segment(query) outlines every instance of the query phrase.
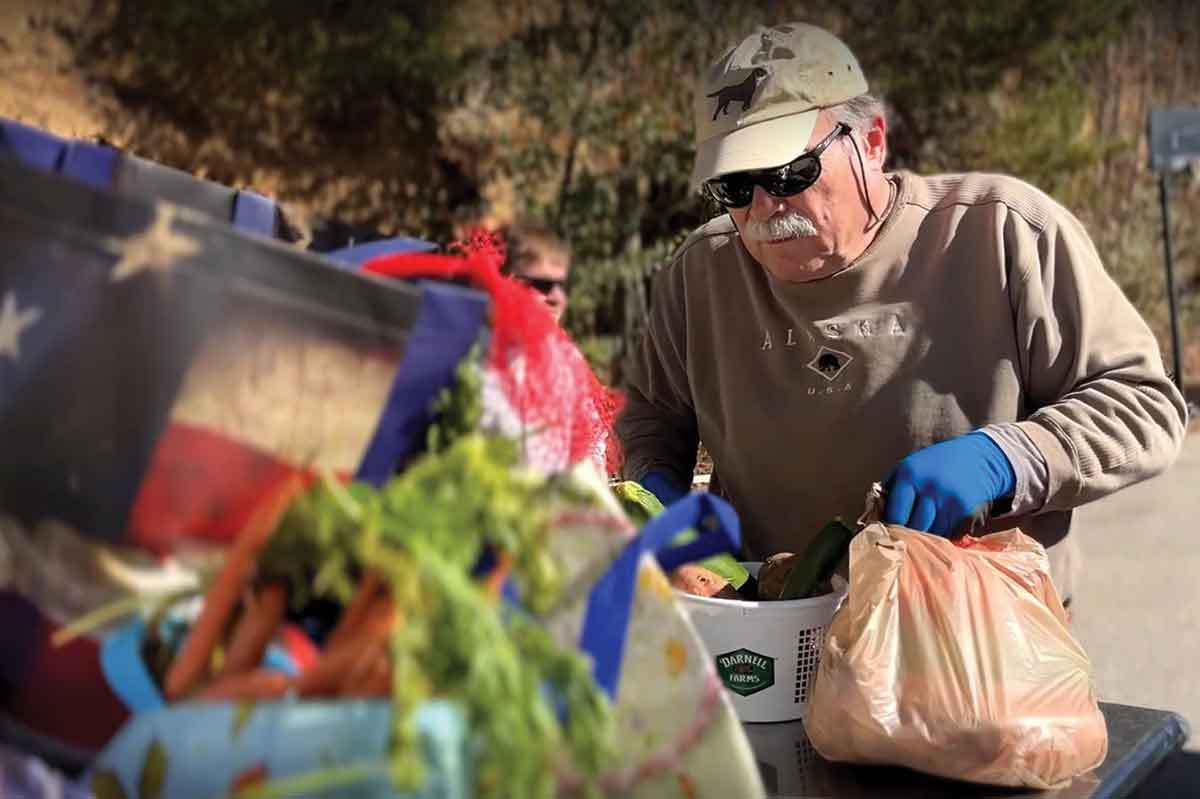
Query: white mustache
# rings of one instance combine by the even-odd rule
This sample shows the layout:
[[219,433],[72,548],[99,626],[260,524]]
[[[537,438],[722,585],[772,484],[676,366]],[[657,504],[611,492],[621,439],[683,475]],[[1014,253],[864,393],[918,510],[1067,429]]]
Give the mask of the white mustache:
[[748,221],[741,234],[746,238],[756,241],[776,241],[785,239],[816,236],[818,232],[813,222],[807,217],[796,211],[790,211],[784,214],[775,215],[764,221]]

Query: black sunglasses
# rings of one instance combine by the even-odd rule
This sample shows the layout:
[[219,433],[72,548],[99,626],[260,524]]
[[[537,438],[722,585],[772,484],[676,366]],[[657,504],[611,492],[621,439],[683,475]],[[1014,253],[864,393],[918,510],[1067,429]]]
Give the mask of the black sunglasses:
[[542,295],[549,295],[555,287],[559,287],[565,295],[568,289],[566,280],[560,280],[545,278],[530,277],[515,275],[516,279],[529,286]]
[[716,202],[727,208],[744,208],[752,202],[754,187],[760,186],[773,196],[781,198],[801,193],[811,187],[822,175],[821,155],[839,136],[850,133],[851,127],[840,122],[828,135],[811,150],[802,154],[788,164],[775,168],[737,172],[713,178],[705,182],[706,189]]

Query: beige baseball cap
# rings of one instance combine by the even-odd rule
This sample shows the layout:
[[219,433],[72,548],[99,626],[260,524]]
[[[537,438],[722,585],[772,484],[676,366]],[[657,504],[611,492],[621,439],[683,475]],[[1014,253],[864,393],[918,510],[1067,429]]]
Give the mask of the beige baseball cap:
[[869,91],[857,60],[846,45],[828,31],[803,23],[790,23],[756,30],[712,65],[700,81],[694,104],[697,150],[691,181],[694,189],[712,177],[733,172],[774,167],[788,163],[805,150],[821,108],[837,105]]

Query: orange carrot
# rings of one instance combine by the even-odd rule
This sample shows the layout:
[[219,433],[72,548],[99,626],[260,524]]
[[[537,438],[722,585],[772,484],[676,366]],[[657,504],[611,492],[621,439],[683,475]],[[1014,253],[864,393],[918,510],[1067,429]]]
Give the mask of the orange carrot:
[[219,676],[223,676],[246,671],[258,666],[268,645],[282,622],[286,612],[288,595],[286,584],[278,581],[263,587],[253,594],[253,601],[246,604],[241,617],[235,626],[225,654],[224,663]]
[[386,664],[386,646],[381,642],[362,649],[353,665],[346,674],[339,687],[338,695],[345,697],[365,697],[373,694],[365,690],[371,677],[381,661]]
[[365,697],[380,696],[389,698],[392,694],[392,669],[390,659],[385,652],[382,657],[378,658],[372,671],[359,690],[361,695]]
[[219,572],[206,593],[203,609],[169,668],[165,681],[165,694],[168,699],[177,699],[185,695],[203,674],[215,646],[235,606],[243,586],[255,570],[257,556],[267,543],[279,519],[293,495],[304,487],[301,476],[295,476],[282,484],[257,507],[230,548]]
[[380,595],[371,604],[359,626],[358,634],[348,641],[358,643],[364,642],[387,641],[394,628],[399,616],[395,603],[390,595]]
[[352,683],[349,679],[343,685],[342,696],[358,698],[383,697],[391,696],[392,691],[392,673],[391,662],[386,646],[380,645],[371,655],[366,668]]
[[375,599],[366,613],[358,631],[351,637],[347,637],[335,648],[327,647],[316,664],[299,675],[295,681],[295,689],[299,695],[334,695],[339,689],[346,674],[354,665],[364,649],[387,641],[395,622],[396,615],[394,604],[390,597],[384,596]]
[[351,602],[345,609],[325,643],[327,649],[333,648],[344,642],[348,638],[353,637],[354,633],[361,624],[374,599],[379,587],[379,574],[372,569],[365,572]]
[[233,674],[218,678],[195,694],[196,699],[206,701],[234,701],[275,698],[282,696],[288,689],[290,682],[289,676],[282,672],[257,669],[252,671]]
[[293,684],[297,694],[303,696],[332,696],[336,694],[342,678],[348,669],[352,668],[359,653],[351,645],[344,645],[335,650],[326,652],[316,664],[296,677]]
[[505,581],[512,570],[513,561],[511,554],[506,551],[499,551],[494,569],[486,577],[484,589],[487,596],[494,601],[498,601]]

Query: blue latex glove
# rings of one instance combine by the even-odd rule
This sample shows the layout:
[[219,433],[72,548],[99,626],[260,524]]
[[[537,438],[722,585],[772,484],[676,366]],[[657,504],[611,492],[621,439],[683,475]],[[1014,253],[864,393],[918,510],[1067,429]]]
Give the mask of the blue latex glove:
[[644,474],[638,482],[645,488],[655,495],[664,506],[668,506],[687,495],[688,491],[679,487],[674,479],[663,472],[651,471]]
[[966,520],[982,521],[989,515],[992,502],[1012,495],[1015,489],[1015,473],[1007,457],[997,444],[984,433],[977,431],[920,449],[901,460],[891,472],[885,485],[887,494],[884,522],[949,537],[954,535]]

